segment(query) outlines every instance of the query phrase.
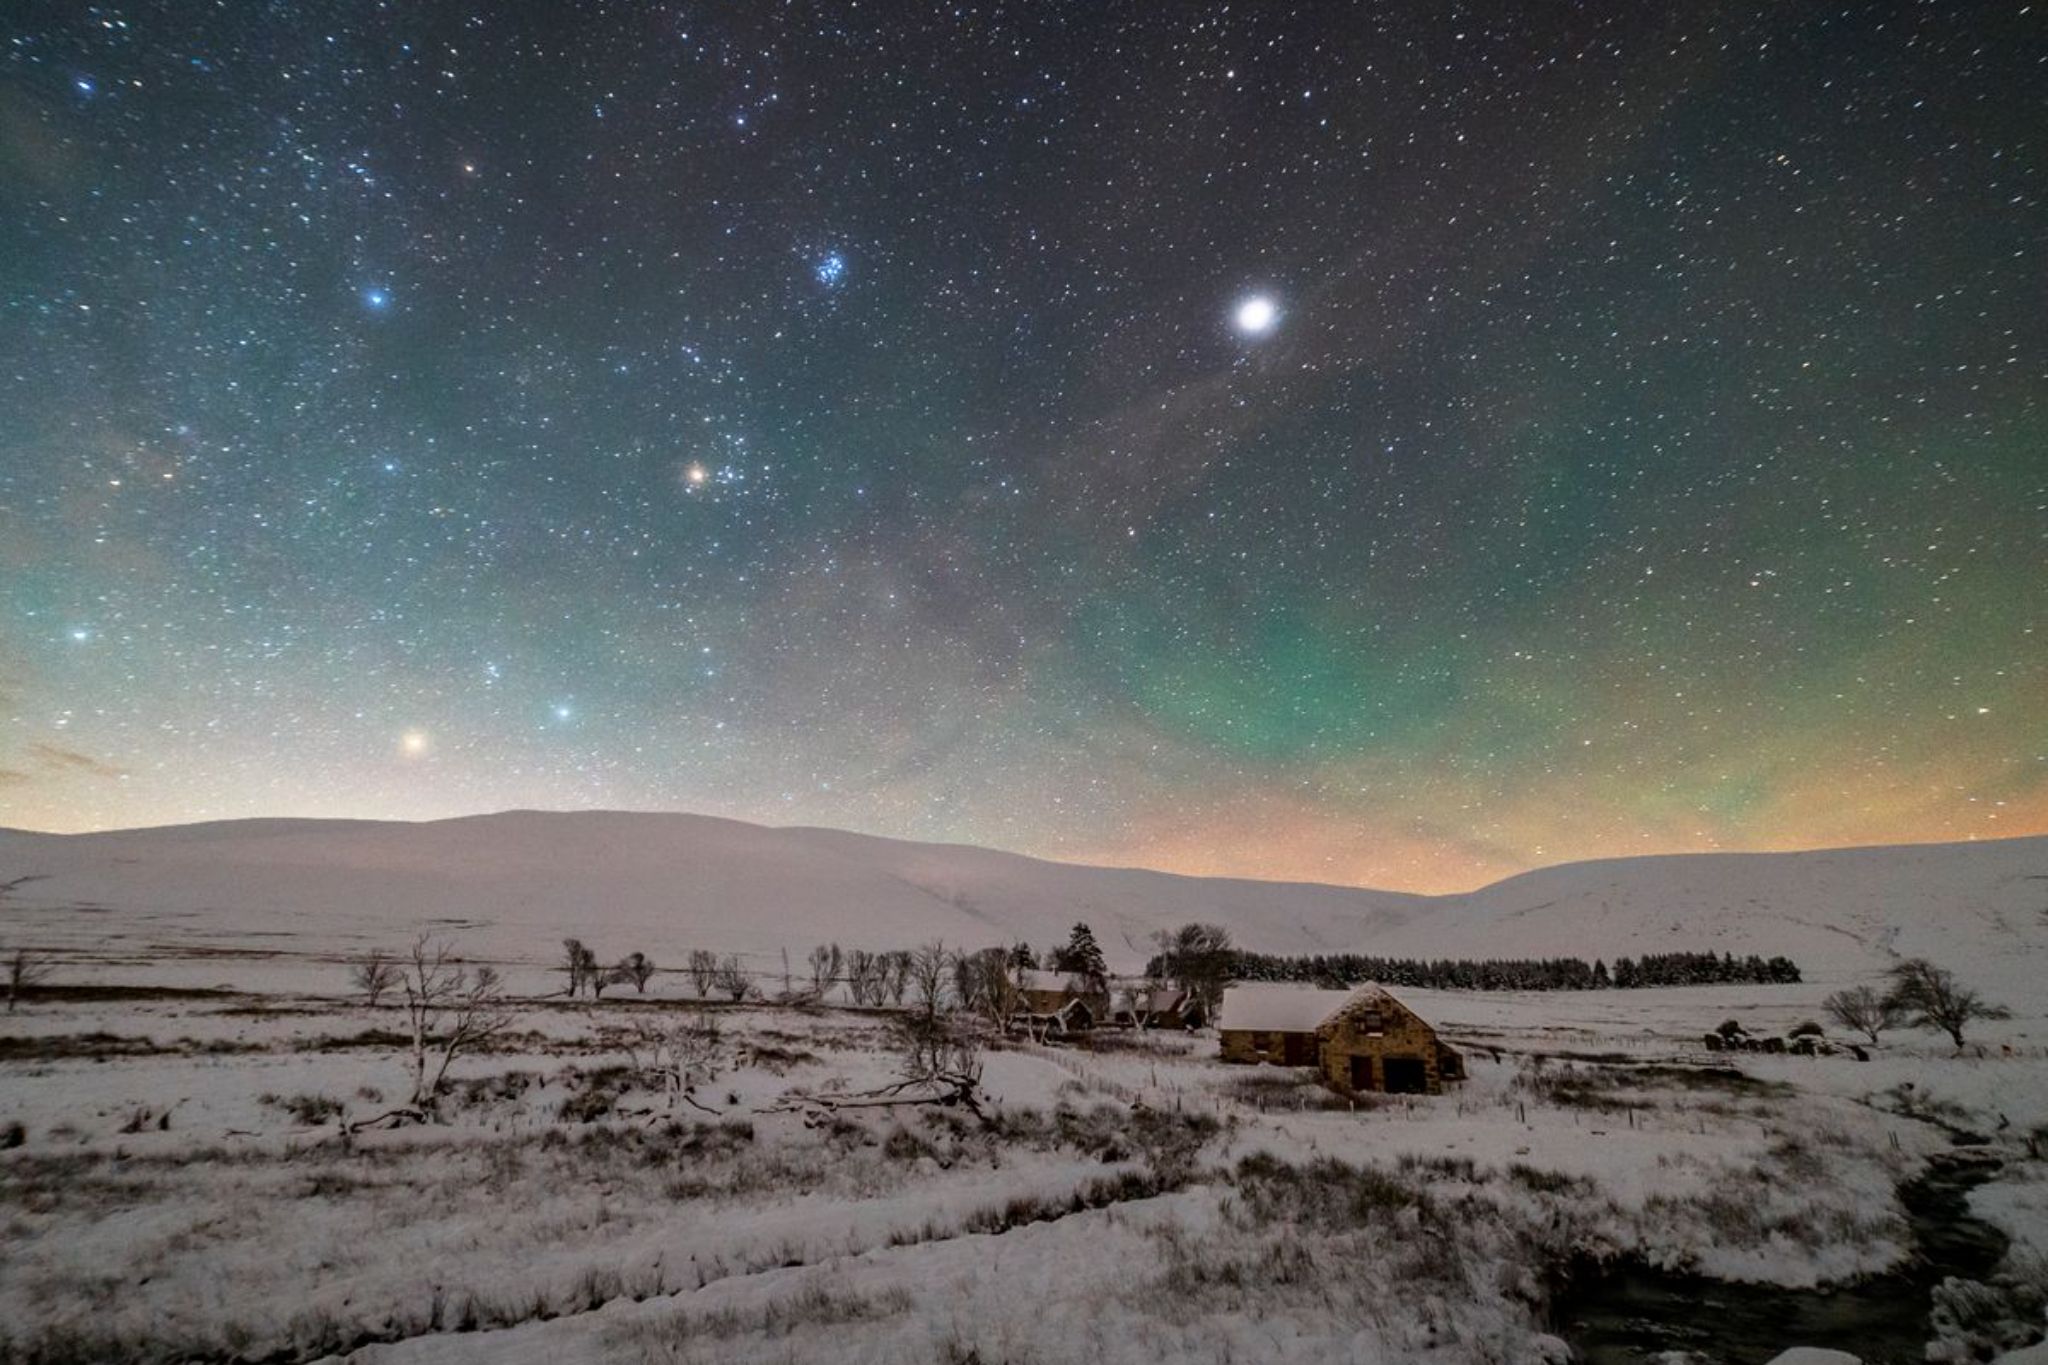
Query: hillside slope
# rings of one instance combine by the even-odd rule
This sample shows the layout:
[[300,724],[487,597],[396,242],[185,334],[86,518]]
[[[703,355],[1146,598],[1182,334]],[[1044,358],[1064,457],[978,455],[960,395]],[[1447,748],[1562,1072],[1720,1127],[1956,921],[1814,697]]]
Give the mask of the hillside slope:
[[261,820],[65,836],[0,831],[0,881],[31,874],[44,878],[20,888],[8,916],[80,906],[94,912],[46,927],[196,943],[291,935],[299,946],[340,952],[420,926],[445,928],[481,950],[522,957],[551,952],[559,938],[575,933],[611,949],[631,944],[670,962],[691,947],[766,954],[787,947],[799,956],[819,941],[888,948],[934,939],[971,946],[1024,940],[1042,949],[1085,919],[1111,956],[1134,963],[1148,951],[1152,930],[1196,919],[1226,923],[1246,946],[1279,952],[1339,950],[1429,905],[1425,897],[1313,885],[1180,877],[1151,871],[1073,866],[968,846],[911,843],[820,829],[775,828],[684,814],[510,812],[426,823]]
[[429,928],[457,935],[470,950],[544,962],[563,935],[580,935],[610,952],[639,947],[670,964],[697,946],[766,958],[828,940],[878,948],[938,939],[967,946],[1023,940],[1043,948],[1086,919],[1119,966],[1141,961],[1153,930],[1196,919],[1224,923],[1242,946],[1269,952],[1357,951],[1430,957],[1615,956],[1682,949],[1789,955],[1812,977],[1844,978],[1879,969],[1899,953],[1948,961],[1995,991],[2031,993],[2048,975],[2048,838],[1774,854],[1675,855],[1571,864],[1527,873],[1464,895],[1428,897],[1343,887],[1206,878],[1059,864],[980,848],[906,842],[820,829],[768,827],[684,814],[514,812],[425,823],[257,820],[68,836],[0,831],[0,880],[35,875],[8,900],[0,933],[110,959],[244,954],[269,948],[292,955],[332,956]]
[[1788,955],[1811,976],[1842,977],[1879,969],[1899,956],[1928,956],[2009,993],[2034,994],[2048,978],[2048,837],[1762,854],[1682,854],[1587,862],[1532,871],[1444,901],[1429,913],[1375,935],[1373,952],[1453,957],[1575,955],[1600,958],[1679,950]]

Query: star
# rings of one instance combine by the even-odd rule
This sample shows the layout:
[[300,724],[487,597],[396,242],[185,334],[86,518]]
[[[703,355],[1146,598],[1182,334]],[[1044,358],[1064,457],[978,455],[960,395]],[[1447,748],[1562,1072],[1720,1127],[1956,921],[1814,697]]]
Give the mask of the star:
[[1240,334],[1250,337],[1262,336],[1270,332],[1277,323],[1279,315],[1277,305],[1270,296],[1259,294],[1243,299],[1236,308],[1233,317],[1234,326]]
[[[929,24],[915,5],[763,31],[757,5],[665,5],[667,20],[594,20],[576,5],[472,5],[429,39],[393,40],[373,6],[329,6],[315,37],[273,15],[222,25],[212,5],[153,5],[146,30],[117,4],[11,6],[8,59],[41,101],[22,209],[0,218],[0,824],[78,828],[228,814],[436,815],[522,804],[716,809],[1093,860],[1449,890],[1540,863],[1635,852],[2048,833],[2048,692],[2034,684],[2046,406],[2035,400],[2048,284],[2048,154],[2015,94],[2040,84],[2026,6],[1918,6],[1908,44],[1877,6],[1833,6],[1824,43],[1795,6],[1744,5],[1742,62],[1700,62],[1730,39],[1718,6],[1520,7],[1405,24],[1392,43],[1328,41],[1304,6],[1238,5],[1199,34],[1170,6],[1060,6],[1058,22]],[[122,756],[127,781],[43,780],[30,747],[60,734],[77,752]],[[972,82],[939,98],[897,73],[938,68]]]

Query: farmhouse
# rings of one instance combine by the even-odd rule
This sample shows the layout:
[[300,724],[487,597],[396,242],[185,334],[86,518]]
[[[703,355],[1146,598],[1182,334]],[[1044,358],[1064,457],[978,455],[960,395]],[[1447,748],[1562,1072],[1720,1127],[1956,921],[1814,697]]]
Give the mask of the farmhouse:
[[1122,1026],[1153,1029],[1187,1029],[1201,1026],[1202,1014],[1200,1003],[1186,990],[1157,986],[1141,980],[1118,983],[1113,996],[1111,1021]]
[[1204,1018],[1200,1002],[1187,990],[1161,986],[1143,978],[1112,978],[1096,984],[1077,974],[1028,969],[1016,974],[1021,1006],[1017,1014],[1018,1024],[1036,1035],[1068,1033],[1106,1027],[1191,1029],[1200,1026]]
[[1256,983],[1226,990],[1218,1020],[1223,1060],[1316,1068],[1323,1082],[1338,1093],[1440,1093],[1444,1082],[1464,1079],[1462,1057],[1439,1038],[1432,1027],[1382,988],[1372,984],[1352,992]]
[[1110,999],[1106,993],[1093,990],[1087,980],[1077,975],[1040,970],[1025,970],[1018,974],[1019,992],[1022,998],[1024,1020],[1044,1030],[1063,1032],[1089,1029],[1110,1019]]

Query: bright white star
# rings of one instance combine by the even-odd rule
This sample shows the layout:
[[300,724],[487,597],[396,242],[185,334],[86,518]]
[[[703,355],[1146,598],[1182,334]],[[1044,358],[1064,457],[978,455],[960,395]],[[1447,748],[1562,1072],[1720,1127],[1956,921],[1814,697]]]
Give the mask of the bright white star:
[[1243,300],[1238,306],[1234,315],[1234,323],[1240,333],[1250,336],[1262,335],[1270,331],[1277,322],[1279,314],[1276,303],[1268,296],[1256,295]]

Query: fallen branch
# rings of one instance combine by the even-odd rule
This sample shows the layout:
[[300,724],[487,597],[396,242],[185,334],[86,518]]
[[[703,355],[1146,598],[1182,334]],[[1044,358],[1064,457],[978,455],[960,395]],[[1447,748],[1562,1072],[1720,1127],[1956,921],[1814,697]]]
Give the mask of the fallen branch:
[[428,1117],[421,1109],[406,1107],[399,1107],[371,1118],[352,1122],[344,1121],[340,1124],[341,1131],[348,1136],[382,1125],[397,1127],[406,1122],[425,1123]]
[[[908,1080],[877,1089],[840,1096],[823,1096],[795,1091],[761,1112],[803,1112],[807,1109],[832,1113],[847,1110],[933,1105],[949,1108],[963,1108],[987,1125],[991,1121],[977,1099],[975,1081],[966,1077],[947,1077],[938,1081]],[[939,1086],[937,1093],[908,1094],[912,1087],[929,1084]]]

